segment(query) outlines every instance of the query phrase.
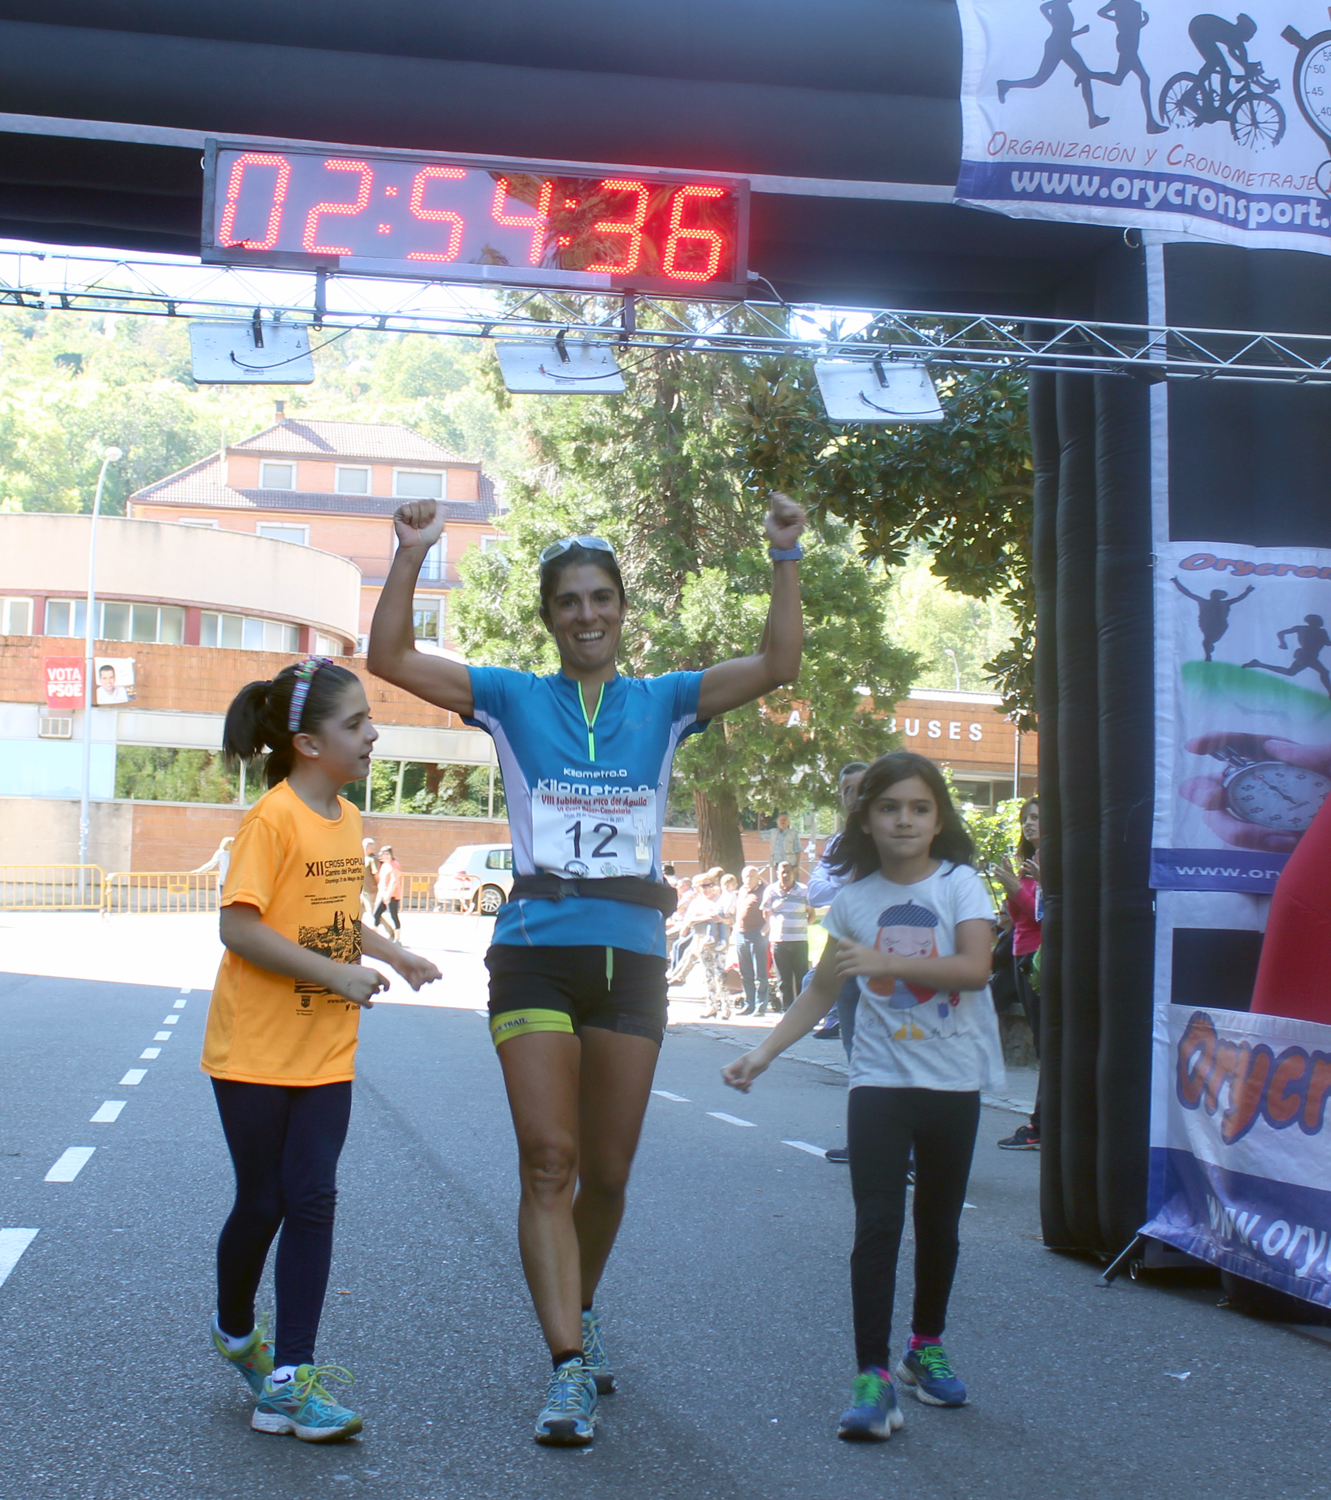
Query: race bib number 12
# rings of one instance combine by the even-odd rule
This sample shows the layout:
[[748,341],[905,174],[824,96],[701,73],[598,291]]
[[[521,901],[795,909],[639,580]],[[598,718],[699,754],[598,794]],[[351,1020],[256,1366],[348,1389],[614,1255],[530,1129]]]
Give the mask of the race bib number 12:
[[655,840],[656,797],[650,792],[618,791],[595,795],[580,791],[539,790],[533,796],[533,858],[536,868],[575,878],[645,877],[650,874]]

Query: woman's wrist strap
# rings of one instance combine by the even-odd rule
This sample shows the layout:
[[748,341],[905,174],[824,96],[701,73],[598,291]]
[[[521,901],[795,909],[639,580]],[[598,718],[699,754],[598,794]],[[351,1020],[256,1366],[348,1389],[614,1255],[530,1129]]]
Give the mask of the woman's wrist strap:
[[793,548],[781,549],[769,545],[768,550],[769,557],[773,562],[792,561],[801,561],[804,555],[802,547],[797,543]]

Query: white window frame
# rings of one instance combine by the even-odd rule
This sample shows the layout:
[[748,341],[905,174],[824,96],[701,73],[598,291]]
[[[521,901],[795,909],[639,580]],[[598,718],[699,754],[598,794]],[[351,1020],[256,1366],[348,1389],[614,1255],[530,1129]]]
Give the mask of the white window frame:
[[205,519],[177,518],[177,524],[188,527],[208,529],[218,529],[220,524],[217,519]]
[[420,571],[419,577],[428,582],[441,582],[446,578],[448,561],[448,534],[446,528],[439,538],[428,550]]
[[292,523],[270,522],[256,522],[256,536],[269,540],[284,541],[291,541],[286,537],[267,537],[263,528],[280,528],[287,531],[293,531],[301,533],[301,539],[299,545],[309,546],[309,526]]
[[23,634],[34,634],[35,615],[33,598],[24,596],[3,596],[0,600],[0,634],[6,635],[16,633],[12,629],[11,609],[14,604],[26,604],[28,608],[29,629]]
[[481,547],[483,552],[495,550],[510,541],[509,536],[497,535],[483,535],[480,539]]
[[[298,474],[297,464],[295,460],[276,460],[268,461],[260,460],[260,489],[271,489],[286,492],[295,492],[297,488]],[[278,465],[289,468],[292,474],[292,482],[290,486],[269,484],[266,477],[266,471],[270,468]]]
[[441,502],[448,500],[448,469],[442,469],[395,467],[393,471],[393,497],[406,499],[423,498],[404,495],[399,491],[399,476],[407,474],[430,474],[438,477],[440,481],[440,493],[437,499]]
[[[372,494],[373,478],[373,467],[368,465],[335,465],[334,493],[369,496]],[[362,491],[343,491],[340,484],[341,475],[345,472],[353,472],[366,475],[366,488]]]

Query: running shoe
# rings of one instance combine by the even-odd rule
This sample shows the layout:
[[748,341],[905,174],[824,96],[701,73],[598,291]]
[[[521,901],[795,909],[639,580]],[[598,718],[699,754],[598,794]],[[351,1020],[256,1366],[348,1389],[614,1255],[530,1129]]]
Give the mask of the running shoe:
[[219,1324],[214,1320],[211,1332],[214,1348],[240,1375],[256,1399],[261,1394],[265,1379],[274,1370],[273,1346],[266,1338],[266,1317],[253,1331],[248,1341],[237,1350],[230,1349],[222,1338]]
[[326,1379],[349,1385],[353,1382],[350,1373],[341,1367],[301,1364],[291,1379],[275,1387],[270,1377],[265,1380],[251,1420],[251,1427],[257,1431],[273,1434],[293,1434],[305,1442],[325,1442],[346,1438],[362,1431],[363,1422],[360,1415],[338,1404],[323,1384]]
[[603,1335],[597,1314],[592,1309],[582,1311],[583,1366],[593,1377],[598,1394],[608,1394],[615,1390],[615,1378],[605,1347]]
[[894,1430],[900,1429],[904,1422],[890,1375],[886,1369],[870,1368],[857,1375],[853,1384],[851,1405],[841,1414],[837,1437],[849,1441],[887,1441]]
[[940,1344],[931,1344],[916,1350],[908,1350],[899,1364],[896,1373],[898,1378],[913,1389],[918,1399],[927,1404],[951,1407],[957,1407],[967,1404],[967,1392],[964,1384],[955,1374],[946,1353]]
[[595,1380],[581,1360],[571,1358],[554,1370],[547,1390],[545,1404],[536,1421],[535,1440],[543,1445],[586,1446],[594,1440],[597,1389]]
[[1002,1139],[997,1143],[1000,1149],[1015,1150],[1040,1150],[1040,1135],[1030,1124],[1019,1126],[1012,1136]]
[[847,1146],[827,1148],[824,1154],[827,1161],[838,1164],[848,1164],[849,1154]]

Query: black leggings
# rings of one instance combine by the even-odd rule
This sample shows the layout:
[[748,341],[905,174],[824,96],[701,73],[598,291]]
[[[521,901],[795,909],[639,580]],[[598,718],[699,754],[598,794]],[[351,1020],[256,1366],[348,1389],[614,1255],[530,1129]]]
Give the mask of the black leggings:
[[857,1086],[850,1090],[848,1113],[849,1168],[856,1213],[856,1233],[850,1262],[857,1368],[886,1367],[900,1242],[904,1224],[908,1165],[913,1143],[916,1175],[914,1217],[916,1247],[913,1333],[941,1338],[959,1250],[958,1228],[979,1120],[980,1093]]
[[386,901],[379,901],[373,915],[373,922],[377,927],[387,908],[390,918],[390,922],[395,931],[400,931],[400,898],[393,898]]
[[350,1121],[351,1082],[286,1087],[212,1079],[213,1087],[236,1178],[236,1200],[219,1238],[217,1253],[218,1324],[229,1336],[244,1337],[255,1325],[254,1301],[270,1245],[281,1228],[275,1266],[276,1320],[275,1362],[278,1366],[311,1363],[330,1270],[336,1193],[336,1167]]

